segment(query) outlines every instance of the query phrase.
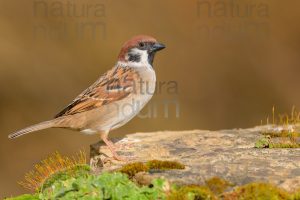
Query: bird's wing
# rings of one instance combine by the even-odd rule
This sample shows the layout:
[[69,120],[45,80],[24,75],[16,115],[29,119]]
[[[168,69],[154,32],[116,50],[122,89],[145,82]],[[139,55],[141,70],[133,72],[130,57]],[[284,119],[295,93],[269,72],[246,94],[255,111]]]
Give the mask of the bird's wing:
[[56,118],[69,115],[73,115],[79,113],[88,111],[93,109],[98,108],[104,105],[112,103],[122,99],[134,92],[135,88],[135,84],[134,80],[139,80],[139,74],[133,69],[129,67],[124,67],[117,66],[112,69],[103,75],[92,85],[75,98],[72,103],[69,105],[54,117]]

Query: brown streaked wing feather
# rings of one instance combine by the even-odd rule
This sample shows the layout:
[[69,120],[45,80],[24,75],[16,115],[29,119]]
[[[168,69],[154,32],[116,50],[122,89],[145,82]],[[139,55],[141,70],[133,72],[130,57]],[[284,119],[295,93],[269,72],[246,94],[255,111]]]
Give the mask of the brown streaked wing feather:
[[139,76],[137,72],[133,69],[129,67],[119,67],[117,66],[112,69],[103,75],[92,85],[75,98],[73,102],[67,106],[67,107],[55,116],[55,118],[68,115],[72,115],[83,112],[98,108],[102,106],[122,99],[126,97],[131,94],[134,88],[134,80],[138,80]]

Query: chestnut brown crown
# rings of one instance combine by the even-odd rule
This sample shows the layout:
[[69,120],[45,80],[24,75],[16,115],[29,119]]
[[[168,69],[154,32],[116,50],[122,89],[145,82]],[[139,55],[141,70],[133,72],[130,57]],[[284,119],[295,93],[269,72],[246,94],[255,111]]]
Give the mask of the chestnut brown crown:
[[125,61],[125,57],[126,55],[131,49],[136,48],[143,50],[147,50],[149,54],[155,53],[156,52],[165,48],[165,45],[158,43],[156,39],[150,36],[146,35],[138,35],[136,36],[135,36],[126,42],[123,46],[118,57],[118,60],[121,61]]

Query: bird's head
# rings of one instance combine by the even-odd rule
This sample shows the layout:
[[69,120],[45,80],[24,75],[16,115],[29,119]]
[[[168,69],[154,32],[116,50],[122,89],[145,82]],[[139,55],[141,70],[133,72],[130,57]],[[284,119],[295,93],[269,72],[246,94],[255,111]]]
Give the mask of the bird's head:
[[158,43],[156,39],[150,36],[143,35],[139,35],[134,37],[125,43],[122,48],[119,55],[118,60],[126,63],[130,62],[138,64],[149,64],[152,66],[154,58],[156,52],[165,48],[165,45]]

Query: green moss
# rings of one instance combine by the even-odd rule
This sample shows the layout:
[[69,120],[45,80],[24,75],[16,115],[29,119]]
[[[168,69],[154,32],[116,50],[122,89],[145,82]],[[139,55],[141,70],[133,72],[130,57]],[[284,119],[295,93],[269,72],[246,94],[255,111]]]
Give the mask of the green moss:
[[25,194],[17,197],[11,198],[7,198],[4,200],[39,200],[39,199],[38,195]]
[[298,143],[276,143],[275,144],[271,144],[270,143],[269,148],[300,148],[300,144]]
[[46,158],[41,161],[35,165],[33,170],[25,174],[24,180],[19,182],[18,183],[25,188],[33,191],[37,191],[44,187],[47,187],[47,180],[51,182],[52,179],[56,179],[61,178],[72,176],[74,171],[77,172],[77,168],[84,169],[90,169],[86,164],[86,157],[85,152],[81,151],[75,156],[70,157],[66,156],[62,156],[59,152],[55,152],[51,154]]
[[215,200],[217,199],[213,193],[211,192],[209,188],[205,186],[190,185],[188,186],[183,186],[176,190],[173,190],[167,199],[170,200]]
[[300,187],[295,193],[291,195],[291,200],[300,200]]
[[145,172],[149,171],[149,167],[144,164],[145,163],[139,162],[134,162],[136,163],[131,163],[123,166],[119,171],[120,172],[128,175],[130,178],[134,176],[136,173],[141,172]]
[[153,160],[149,161],[145,164],[151,169],[167,170],[172,169],[185,169],[185,166],[182,164],[176,161],[164,161],[156,160]]
[[291,132],[287,130],[284,130],[280,132],[262,132],[261,134],[263,135],[273,137],[271,138],[278,137],[286,137],[293,138],[300,137],[300,133],[296,132]]
[[281,142],[275,142],[277,143],[272,142],[270,136],[266,136],[266,137],[259,139],[255,144],[255,148],[300,148],[300,143],[295,142],[295,140],[291,139],[289,141]]
[[179,187],[174,187],[171,193],[168,197],[168,200],[218,200],[217,196],[221,194],[228,188],[233,186],[233,184],[229,182],[218,177],[214,177],[212,178],[207,180],[206,182],[206,186],[192,185],[185,186]]
[[227,188],[228,190],[228,188],[233,186],[233,184],[225,180],[218,177],[214,177],[210,179],[209,178],[206,182],[205,180],[206,185],[214,194],[218,194],[218,195],[223,193]]
[[232,192],[225,195],[224,196],[224,200],[288,200],[290,199],[290,195],[285,191],[274,186],[270,184],[262,183],[251,183],[246,185],[239,187]]
[[[278,142],[278,144],[273,144],[269,141],[270,142],[267,142],[262,139],[256,142],[255,147],[260,148],[299,148],[300,144],[296,142],[299,137],[300,137],[300,133],[296,131],[295,130],[300,121],[300,112],[295,109],[294,105],[290,114],[279,114],[277,119],[275,115],[275,106],[273,106],[272,111],[272,124],[267,130],[263,130],[262,129],[261,134],[271,139],[271,138],[275,138],[275,137],[284,139],[289,138],[291,142],[286,142],[286,140],[281,141],[283,142]],[[269,125],[269,116],[267,119],[267,125]]]
[[87,165],[77,165],[77,166],[67,169],[63,171],[59,171],[50,176],[42,185],[40,189],[42,191],[46,189],[52,185],[57,181],[63,181],[73,177],[74,178],[86,175],[90,173],[90,167]]
[[130,163],[126,165],[125,165],[118,171],[120,172],[128,175],[130,178],[134,176],[136,173],[141,172],[147,172],[152,169],[157,170],[161,170],[180,169],[184,169],[185,167],[184,165],[178,162],[172,161],[164,161],[156,160],[153,160],[149,161],[145,164],[141,162]]

